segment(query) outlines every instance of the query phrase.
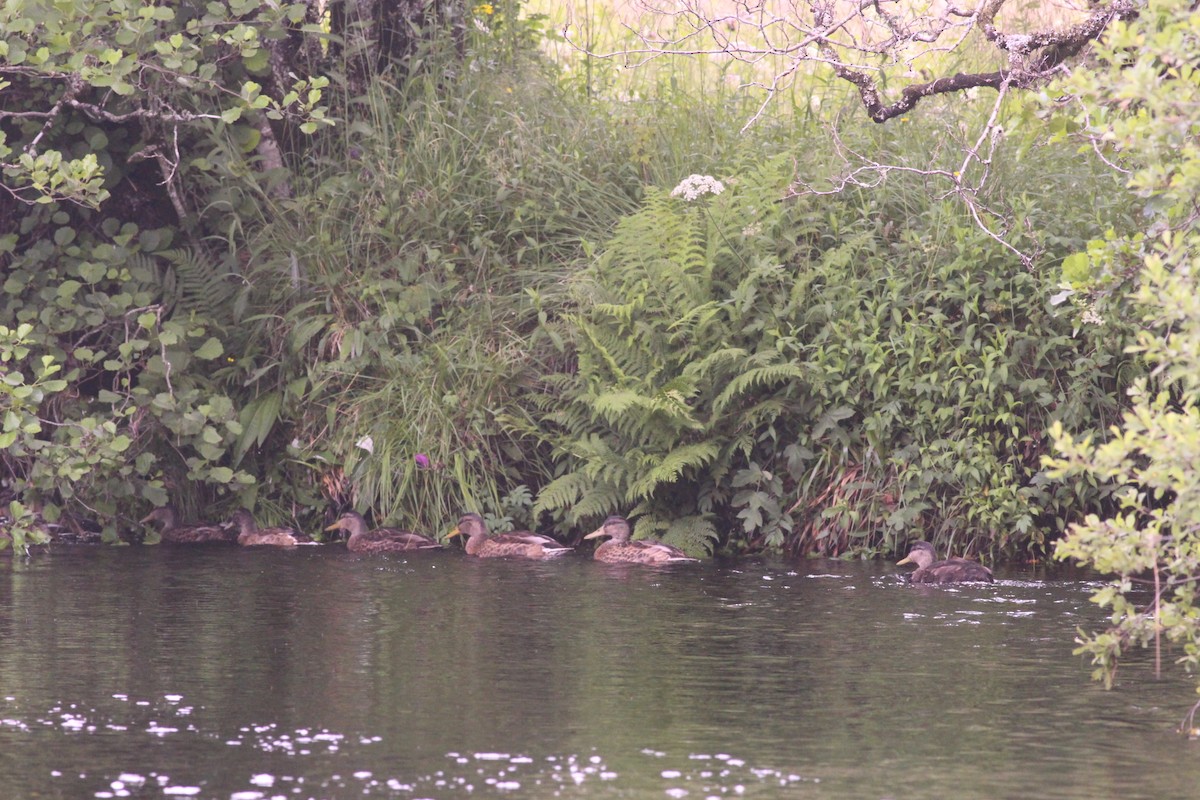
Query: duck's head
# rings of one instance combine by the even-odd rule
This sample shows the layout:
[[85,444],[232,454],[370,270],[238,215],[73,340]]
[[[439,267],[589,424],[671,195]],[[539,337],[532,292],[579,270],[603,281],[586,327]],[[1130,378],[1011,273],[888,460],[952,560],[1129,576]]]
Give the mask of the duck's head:
[[485,534],[488,532],[486,524],[482,517],[476,513],[467,513],[460,517],[454,529],[447,534],[447,539],[459,536],[465,536],[469,538],[476,535]]
[[227,524],[232,527],[243,532],[248,531],[252,532],[257,530],[257,524],[251,512],[244,508],[238,508],[231,516]]
[[629,541],[631,535],[630,523],[623,517],[614,515],[607,518],[598,529],[586,535],[584,539],[598,538],[608,536],[615,542]]
[[323,529],[327,532],[338,531],[343,531],[350,535],[366,531],[366,523],[363,517],[355,511],[347,511],[340,515],[336,521]]
[[919,541],[911,544],[907,556],[896,563],[902,565],[910,563],[915,563],[921,568],[927,567],[936,561],[936,552],[934,548],[930,543],[923,541]]

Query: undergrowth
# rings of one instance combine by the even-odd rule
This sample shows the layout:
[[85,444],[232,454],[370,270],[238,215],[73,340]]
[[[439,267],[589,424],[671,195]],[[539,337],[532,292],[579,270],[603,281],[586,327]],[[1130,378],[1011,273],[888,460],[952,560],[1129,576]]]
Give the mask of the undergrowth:
[[[1103,489],[1080,481],[1050,485],[1039,470],[1047,427],[1059,420],[1073,430],[1100,429],[1117,414],[1128,378],[1120,349],[1127,332],[1112,320],[1079,330],[1050,304],[1060,261],[1128,212],[1088,159],[1046,143],[1016,107],[986,201],[1014,226],[1002,232],[1038,256],[1028,269],[971,221],[944,189],[912,173],[828,195],[796,195],[800,182],[831,190],[848,168],[822,122],[855,104],[836,83],[810,82],[743,134],[756,102],[722,72],[661,71],[633,87],[591,72],[549,64],[535,49],[548,34],[503,3],[464,40],[431,36],[406,70],[384,70],[361,95],[329,86],[340,123],[292,150],[286,190],[256,174],[246,141],[214,135],[186,143],[204,166],[192,184],[202,240],[184,247],[164,232],[89,220],[85,249],[70,255],[69,215],[51,210],[24,234],[45,242],[17,256],[17,239],[0,239],[10,272],[3,325],[48,318],[62,330],[29,334],[77,382],[97,363],[106,392],[59,403],[53,423],[114,417],[108,448],[89,482],[70,488],[73,466],[31,483],[33,452],[7,450],[5,499],[55,498],[103,486],[103,500],[79,499],[78,511],[172,501],[216,515],[244,503],[269,522],[288,518],[314,531],[344,507],[421,530],[442,530],[464,510],[480,510],[496,523],[578,532],[611,512],[635,516],[636,536],[659,534],[693,552],[766,548],[832,554],[881,552],[916,534],[956,551],[1039,552],[1066,522],[1103,502]],[[949,155],[982,113],[974,101],[923,104],[921,114],[883,128],[843,114],[840,143],[889,163],[953,168]],[[670,189],[692,172],[720,177],[727,189],[691,202],[669,196]],[[87,303],[121,299],[97,316],[50,280],[94,286]],[[14,420],[47,410],[10,400]],[[88,328],[103,324],[103,347],[85,346]],[[100,276],[86,257],[92,251],[113,264]]]

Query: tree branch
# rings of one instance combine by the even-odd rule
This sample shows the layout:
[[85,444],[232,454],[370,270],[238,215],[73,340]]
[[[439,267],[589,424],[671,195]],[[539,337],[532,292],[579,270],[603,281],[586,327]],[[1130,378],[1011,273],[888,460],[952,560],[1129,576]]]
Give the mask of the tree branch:
[[[718,15],[702,0],[681,0],[668,6],[644,4],[661,21],[658,29],[647,31],[624,25],[640,45],[611,53],[596,52],[572,39],[570,26],[563,30],[567,42],[593,58],[624,57],[628,66],[639,66],[666,55],[709,55],[741,60],[761,72],[771,68],[772,76],[747,82],[768,92],[764,107],[778,91],[790,83],[803,63],[827,64],[838,77],[854,85],[870,118],[881,123],[911,111],[924,98],[980,87],[1028,89],[1042,84],[1118,20],[1136,18],[1144,0],[1078,0],[1056,14],[1084,15],[1077,23],[1018,32],[1002,30],[995,21],[1007,0],[979,0],[975,10],[949,5],[931,11],[914,13],[896,0],[791,0],[780,13],[760,0],[732,0]],[[993,70],[956,72],[904,86],[896,99],[886,98],[882,86],[889,70],[913,72],[912,64],[928,54],[961,51],[976,30],[1007,62]]]

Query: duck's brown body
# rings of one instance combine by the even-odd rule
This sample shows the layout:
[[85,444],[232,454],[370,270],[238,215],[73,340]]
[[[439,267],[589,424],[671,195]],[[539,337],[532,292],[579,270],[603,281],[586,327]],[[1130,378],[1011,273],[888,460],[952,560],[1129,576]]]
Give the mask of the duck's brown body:
[[595,560],[610,563],[635,563],[660,564],[699,561],[689,556],[679,548],[659,542],[654,542],[645,540],[631,541],[631,529],[627,520],[619,516],[609,516],[599,529],[583,537],[587,539],[598,538],[606,536],[610,537],[609,541],[600,544],[594,551]]
[[282,526],[265,528],[259,528],[251,512],[245,509],[239,509],[231,516],[231,522],[238,531],[237,543],[242,546],[259,546],[292,547],[306,542],[304,537],[292,528]]
[[505,557],[544,560],[559,557],[573,549],[563,545],[550,537],[530,532],[522,531],[494,534],[489,533],[485,521],[477,514],[471,513],[463,516],[448,537],[463,535],[468,537],[465,549],[468,555],[485,558]]
[[913,583],[950,583],[973,582],[994,582],[994,577],[990,569],[980,563],[960,558],[950,558],[940,561],[936,560],[936,552],[931,544],[921,541],[911,545],[908,555],[896,564],[916,563],[919,568],[906,578]]
[[205,523],[179,524],[176,509],[170,504],[154,510],[140,521],[143,524],[159,523],[159,534],[162,541],[175,544],[226,543],[233,544],[238,536],[232,528]]
[[367,523],[358,512],[349,511],[342,514],[326,531],[340,530],[349,533],[346,545],[349,551],[363,553],[399,552],[442,548],[442,545],[430,537],[410,531],[388,527],[384,527],[368,530]]

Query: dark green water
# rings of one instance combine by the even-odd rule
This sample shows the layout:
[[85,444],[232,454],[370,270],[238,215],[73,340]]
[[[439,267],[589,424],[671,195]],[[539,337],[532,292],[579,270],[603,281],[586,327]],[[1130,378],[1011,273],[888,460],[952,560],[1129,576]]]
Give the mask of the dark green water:
[[1064,574],[1009,570],[994,587],[916,588],[900,584],[890,564],[750,562],[686,565],[666,571],[598,566],[581,556],[547,564],[472,560],[454,552],[406,558],[352,556],[334,547],[270,550],[81,547],[0,563],[0,798],[194,797],[251,800],[270,798],[896,798],[1192,798],[1200,796],[1200,746],[1173,733],[1194,694],[1182,678],[1155,680],[1144,661],[1127,666],[1118,689],[1105,693],[1071,651],[1075,627],[1097,625],[1102,615],[1086,601],[1093,585]]

